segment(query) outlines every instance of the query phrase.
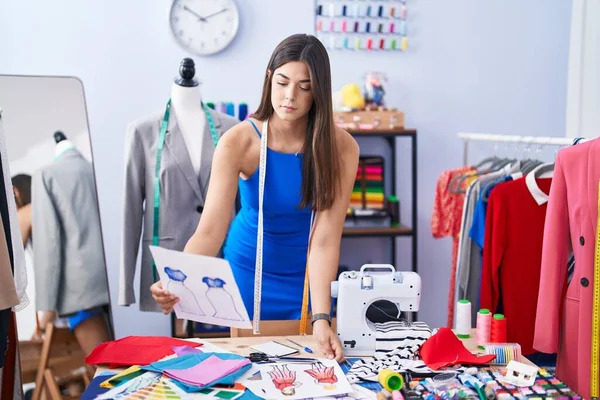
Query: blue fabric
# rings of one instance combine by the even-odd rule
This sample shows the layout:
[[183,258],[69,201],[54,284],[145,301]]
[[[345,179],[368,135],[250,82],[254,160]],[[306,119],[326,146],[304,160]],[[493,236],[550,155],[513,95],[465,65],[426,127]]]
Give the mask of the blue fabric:
[[[210,352],[206,353],[195,353],[169,359],[152,363],[141,368],[145,370],[161,373],[167,369],[183,370],[193,367],[210,357],[215,356],[223,360],[242,360],[246,358],[237,354],[225,353],[219,353]],[[191,386],[185,384],[173,378],[172,382],[188,393],[198,392],[206,388],[219,384],[229,385],[234,384],[236,380],[244,374],[252,365],[248,364],[235,372],[215,381],[214,381],[203,387]]]
[[487,201],[483,198],[489,198],[489,194],[494,187],[500,183],[513,180],[511,176],[507,175],[487,184],[481,191],[474,209],[472,224],[469,231],[469,237],[479,246],[481,253],[484,246],[485,229],[487,210]]
[[70,330],[72,331],[80,324],[86,320],[97,315],[99,315],[102,313],[99,311],[80,311],[76,313],[67,317],[68,322]]
[[[311,213],[310,207],[300,209],[303,158],[302,154],[281,153],[267,148],[266,177],[265,181],[263,211],[263,260],[261,314],[261,320],[300,320]],[[239,178],[239,190],[241,202],[241,208],[231,225],[224,248],[224,258],[229,261],[237,284],[250,318],[253,319],[255,268],[258,217],[259,167],[254,174],[246,180]],[[249,121],[260,137],[260,133],[253,122]]]
[[116,375],[115,373],[111,373],[107,371],[100,374],[93,378],[92,380],[80,397],[80,400],[90,400],[94,399],[98,396],[110,390],[111,389],[100,387],[100,384],[105,381]]

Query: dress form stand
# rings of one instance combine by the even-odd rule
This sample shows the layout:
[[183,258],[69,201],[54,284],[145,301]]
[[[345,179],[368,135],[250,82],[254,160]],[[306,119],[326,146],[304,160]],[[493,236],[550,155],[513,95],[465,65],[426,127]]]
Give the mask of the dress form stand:
[[58,131],[53,134],[54,139],[56,143],[55,152],[55,157],[59,156],[67,150],[75,148],[74,144],[69,140],[66,137],[63,132],[59,131]]
[[181,77],[176,79],[172,86],[171,95],[171,106],[190,155],[190,159],[196,174],[199,174],[206,119],[201,103],[202,99],[198,81],[194,79],[195,73],[195,65],[193,60],[189,58],[182,59],[179,71]]

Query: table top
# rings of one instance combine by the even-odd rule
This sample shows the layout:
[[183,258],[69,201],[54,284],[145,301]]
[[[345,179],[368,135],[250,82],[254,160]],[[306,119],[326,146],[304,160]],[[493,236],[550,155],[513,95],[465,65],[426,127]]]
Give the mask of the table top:
[[[244,356],[248,356],[253,351],[250,346],[265,343],[271,341],[276,341],[292,347],[297,347],[286,339],[289,339],[313,350],[314,354],[305,353],[302,349],[298,355],[300,357],[323,357],[320,353],[317,345],[312,335],[306,335],[304,336],[261,336],[247,337],[225,338],[201,339],[183,339],[185,340],[203,343],[215,346],[224,350]],[[482,355],[483,353],[477,346],[475,336],[475,330],[473,330],[469,339],[461,339],[467,349],[476,355]],[[107,370],[105,366],[97,366],[96,375]],[[523,357],[522,363],[533,365],[529,360]],[[115,373],[123,369],[115,369]]]

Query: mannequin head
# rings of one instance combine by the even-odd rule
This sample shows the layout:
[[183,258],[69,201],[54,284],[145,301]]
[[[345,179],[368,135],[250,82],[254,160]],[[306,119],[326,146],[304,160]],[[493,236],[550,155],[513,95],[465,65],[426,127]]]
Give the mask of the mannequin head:
[[27,205],[31,203],[31,176],[26,174],[17,174],[12,179],[13,191],[17,208],[18,209]]
[[260,105],[253,116],[259,120],[268,120],[274,115],[287,122],[306,122],[307,128],[303,149],[302,208],[311,204],[316,211],[329,208],[333,202],[339,182],[339,158],[335,138],[335,127],[333,119],[332,92],[330,65],[327,52],[321,41],[312,35],[295,34],[282,41],[275,49],[267,66]]

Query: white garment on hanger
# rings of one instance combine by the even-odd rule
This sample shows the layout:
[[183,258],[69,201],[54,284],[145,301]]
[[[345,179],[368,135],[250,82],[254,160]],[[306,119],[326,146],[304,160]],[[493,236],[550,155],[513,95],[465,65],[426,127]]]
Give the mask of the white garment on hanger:
[[27,281],[27,275],[24,250],[22,243],[22,238],[18,222],[17,211],[13,190],[9,166],[5,139],[2,121],[2,110],[0,107],[0,155],[4,181],[10,222],[10,235],[12,243],[14,276],[16,290],[20,303],[12,308],[14,312],[18,311],[29,305],[29,300],[26,293]]

